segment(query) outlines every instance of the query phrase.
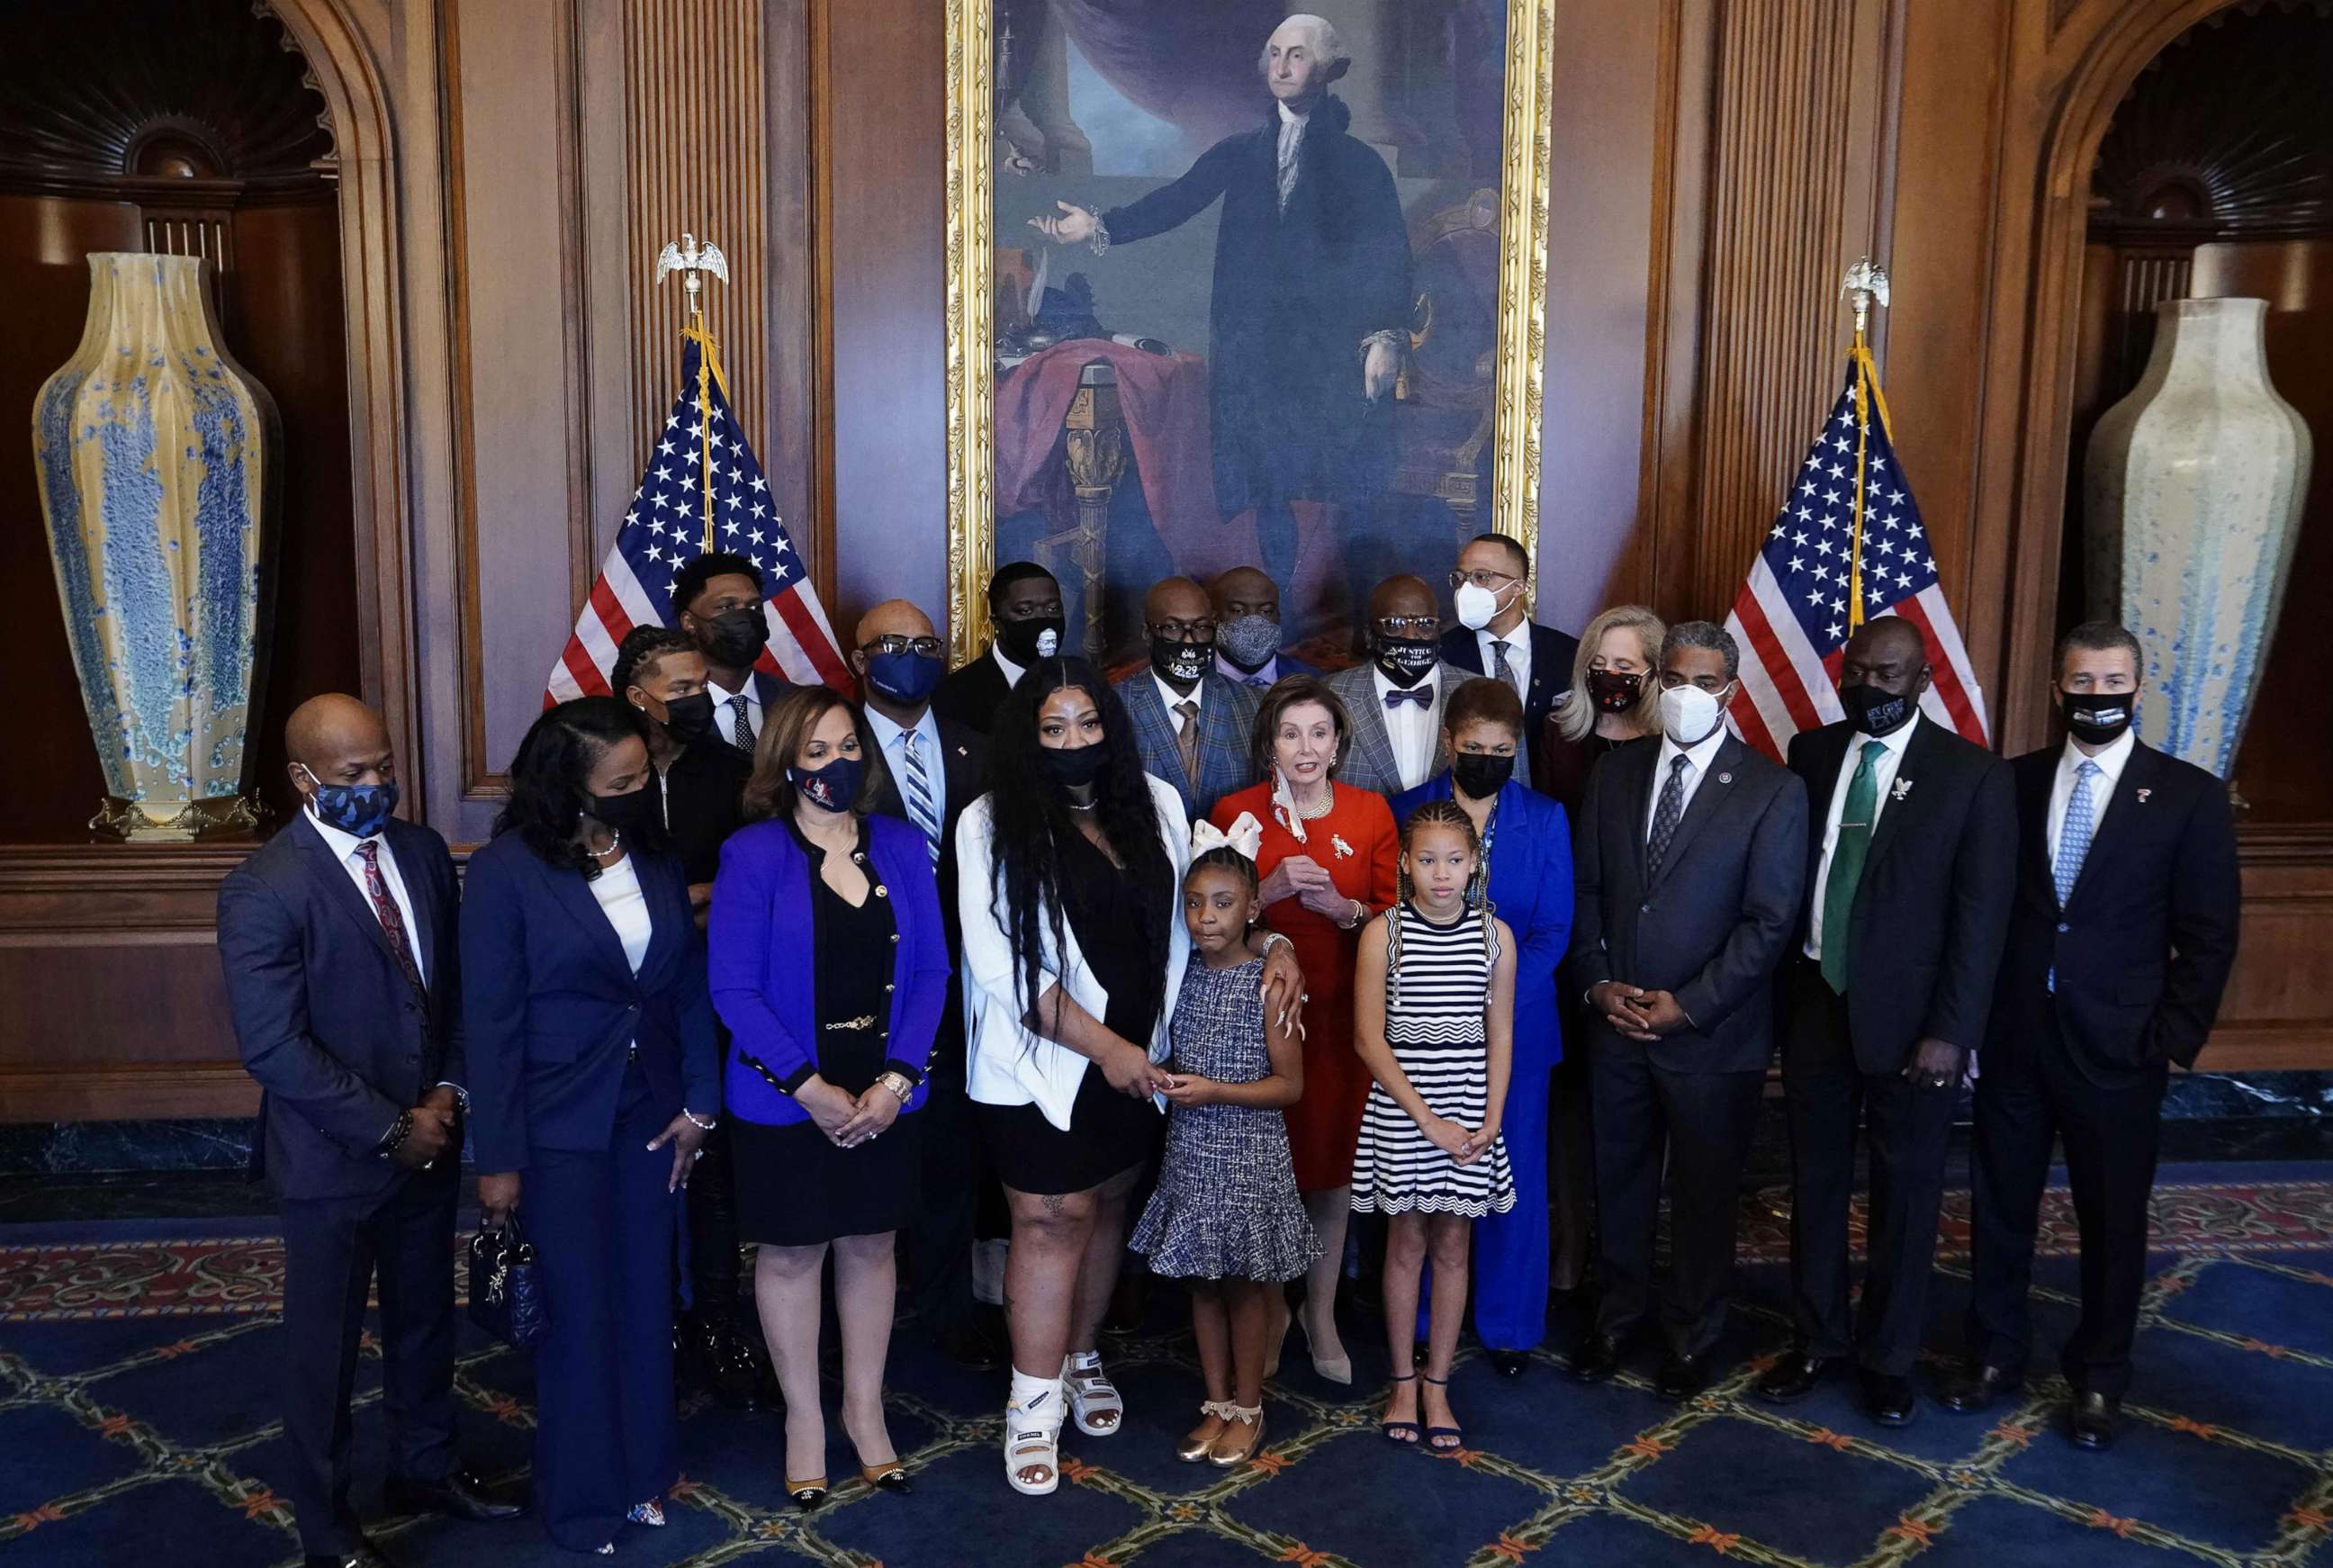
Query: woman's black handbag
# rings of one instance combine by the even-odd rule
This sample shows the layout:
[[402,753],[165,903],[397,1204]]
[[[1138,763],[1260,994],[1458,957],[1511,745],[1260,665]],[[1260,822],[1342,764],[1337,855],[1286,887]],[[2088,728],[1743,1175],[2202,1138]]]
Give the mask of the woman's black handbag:
[[515,1215],[511,1215],[499,1231],[482,1228],[468,1243],[469,1312],[472,1321],[491,1336],[515,1348],[525,1349],[541,1342],[550,1329],[547,1292],[533,1246],[522,1237]]

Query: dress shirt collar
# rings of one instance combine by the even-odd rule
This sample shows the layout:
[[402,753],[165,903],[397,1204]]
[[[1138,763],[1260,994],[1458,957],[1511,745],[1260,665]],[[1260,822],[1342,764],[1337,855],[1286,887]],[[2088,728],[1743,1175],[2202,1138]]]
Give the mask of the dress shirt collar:
[[902,726],[870,704],[863,708],[879,748],[888,755],[898,748],[905,735],[911,732],[921,736],[928,747],[931,765],[936,765],[938,737],[936,719],[928,704],[913,726]]
[[1276,682],[1280,675],[1279,659],[1276,654],[1253,672],[1241,669],[1219,652],[1215,655],[1215,670],[1235,684],[1248,685],[1260,680],[1268,686]]
[[1894,754],[1894,760],[1900,764],[1915,731],[1925,719],[1916,708],[1912,719],[1887,736],[1872,736],[1858,729],[1851,736],[1848,749],[1848,762],[1851,765],[1859,760],[1863,746],[1868,742],[1876,739]]
[[1673,758],[1680,755],[1687,756],[1692,764],[1692,776],[1696,782],[1708,774],[1717,752],[1723,746],[1729,733],[1725,723],[1721,719],[1710,735],[1690,747],[1681,747],[1665,733],[1656,763],[1654,785],[1657,789],[1666,782]]
[[1186,702],[1203,707],[1205,681],[1204,677],[1195,684],[1188,695],[1179,693],[1154,671],[1150,672],[1161,701],[1169,716],[1173,717],[1177,705]]
[[2136,748],[2136,731],[2127,727],[2121,736],[2094,755],[2085,755],[2069,737],[2063,747],[2059,770],[2059,775],[2069,783],[2078,776],[2080,765],[2085,761],[2096,762],[2103,774],[2106,790],[2110,793],[2118,784],[2119,779]]
[[369,843],[380,844],[384,850],[388,847],[381,833],[378,833],[369,838],[360,838],[322,822],[312,807],[303,805],[300,813],[331,849],[337,860],[345,864],[354,857],[361,845]]
[[716,708],[724,708],[739,702],[744,703],[750,714],[760,707],[758,694],[753,674],[749,671],[741,689],[732,692],[708,677],[706,688],[715,696]]
[[1017,665],[1003,652],[1000,643],[993,640],[989,650],[989,655],[1005,678],[1008,688],[1016,686],[1024,672],[1023,667]]

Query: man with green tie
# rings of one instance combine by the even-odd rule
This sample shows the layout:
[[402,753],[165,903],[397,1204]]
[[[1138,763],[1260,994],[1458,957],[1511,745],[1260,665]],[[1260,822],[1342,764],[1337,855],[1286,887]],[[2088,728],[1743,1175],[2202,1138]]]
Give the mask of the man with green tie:
[[[1846,644],[1839,680],[1848,718],[1793,736],[1787,759],[1810,795],[1808,901],[1800,953],[1785,968],[1781,1058],[1793,1154],[1791,1263],[1795,1344],[1759,1381],[1759,1397],[1779,1405],[1802,1399],[1851,1356],[1860,1369],[1865,1406],[1883,1426],[1907,1425],[1915,1410],[1909,1374],[1919,1348],[1949,1135],[1971,1052],[1983,1038],[2014,888],[2015,804],[2009,766],[1999,757],[1919,715],[1932,670],[1919,628],[1889,615],[1864,624]],[[1848,1224],[1858,1128],[1867,1128],[1870,1170],[1867,1265],[1859,1307],[1849,1322]]]

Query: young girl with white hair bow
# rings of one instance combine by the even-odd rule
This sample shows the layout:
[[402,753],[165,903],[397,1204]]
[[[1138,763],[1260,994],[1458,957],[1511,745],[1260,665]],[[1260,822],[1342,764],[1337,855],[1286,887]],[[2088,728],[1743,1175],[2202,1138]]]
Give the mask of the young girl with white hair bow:
[[1270,1323],[1268,1294],[1304,1273],[1320,1249],[1298,1192],[1282,1111],[1303,1091],[1301,1043],[1288,1021],[1267,1017],[1259,989],[1264,951],[1253,925],[1261,911],[1255,861],[1263,829],[1244,813],[1224,831],[1203,821],[1193,829],[1193,858],[1183,885],[1183,911],[1195,960],[1187,966],[1173,1017],[1166,1099],[1171,1102],[1166,1146],[1155,1191],[1128,1245],[1148,1256],[1153,1274],[1190,1281],[1195,1336],[1206,1387],[1201,1420],[1177,1449],[1180,1459],[1232,1468],[1254,1456],[1263,1440],[1262,1391]]

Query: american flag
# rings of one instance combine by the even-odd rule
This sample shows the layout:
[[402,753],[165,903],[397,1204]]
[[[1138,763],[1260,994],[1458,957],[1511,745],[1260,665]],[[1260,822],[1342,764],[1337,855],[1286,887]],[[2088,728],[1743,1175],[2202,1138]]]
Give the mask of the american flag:
[[693,329],[686,334],[680,389],[618,534],[548,682],[544,706],[586,695],[610,695],[609,676],[623,637],[637,625],[675,625],[674,579],[683,563],[706,550],[706,514],[712,513],[714,549],[751,558],[763,568],[771,639],[756,667],[798,684],[821,682],[848,691],[852,682],[824,612],[777,511],[763,473],[731,410],[716,353],[707,359],[708,340]]
[[[1835,688],[1845,642],[1860,620],[1897,614],[1921,630],[1935,674],[1921,706],[1927,716],[1979,745],[1988,744],[1982,695],[1939,583],[1930,540],[1893,449],[1887,412],[1868,351],[1858,339],[1841,395],[1800,470],[1725,622],[1743,651],[1741,685],[1730,713],[1743,739],[1780,761],[1791,735],[1845,717]],[[1859,568],[1861,615],[1853,614]]]

